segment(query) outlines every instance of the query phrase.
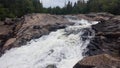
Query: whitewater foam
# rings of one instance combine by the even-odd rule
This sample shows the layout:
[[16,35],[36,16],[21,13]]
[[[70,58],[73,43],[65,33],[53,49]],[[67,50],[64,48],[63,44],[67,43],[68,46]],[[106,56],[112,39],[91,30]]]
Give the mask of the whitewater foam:
[[[94,37],[94,32],[91,28],[91,25],[98,23],[96,22],[91,22],[91,23],[88,21],[83,19],[81,20],[73,20],[69,18],[69,21],[76,23],[72,26],[69,26],[64,29],[60,29],[54,32],[52,32],[48,35],[43,36],[38,39],[34,39],[29,42],[28,43],[27,45],[15,48],[12,49],[6,52],[0,59],[0,68],[45,68],[49,65],[54,65],[58,68],[73,68],[74,65],[80,60],[84,57],[82,54],[84,50],[87,46],[89,44],[90,38]],[[91,33],[87,35],[86,41],[85,39],[83,42],[82,35],[84,34],[84,30],[85,30],[88,29]]]

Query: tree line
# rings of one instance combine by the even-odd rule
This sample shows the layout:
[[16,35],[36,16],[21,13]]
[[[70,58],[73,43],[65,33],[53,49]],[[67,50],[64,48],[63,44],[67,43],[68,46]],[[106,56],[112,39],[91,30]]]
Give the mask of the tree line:
[[43,10],[42,2],[41,4],[39,0],[0,0],[0,19],[3,19],[7,17],[13,17],[11,18],[18,17],[19,17],[25,14],[30,13],[41,13]]
[[78,0],[77,2],[73,4],[69,1],[68,4],[67,4],[62,8],[58,7],[58,6],[53,8],[49,7],[51,8],[47,8],[48,12],[48,13],[55,14],[75,14],[84,13],[82,14],[93,12],[107,12],[118,15],[120,14],[120,0],[90,0],[86,2],[85,0]]
[[71,2],[70,1],[66,4],[65,5],[63,8],[60,8],[59,6],[52,8],[53,7],[45,8],[44,8],[41,2],[39,1],[41,0],[0,0],[0,19],[5,19],[7,17],[13,17],[11,18],[17,17],[21,17],[23,15],[30,13],[43,13],[58,14],[76,14],[83,13],[83,14],[91,12],[108,12],[114,14],[120,14],[120,0],[90,0],[86,2],[83,0],[79,0],[75,3],[74,4]]

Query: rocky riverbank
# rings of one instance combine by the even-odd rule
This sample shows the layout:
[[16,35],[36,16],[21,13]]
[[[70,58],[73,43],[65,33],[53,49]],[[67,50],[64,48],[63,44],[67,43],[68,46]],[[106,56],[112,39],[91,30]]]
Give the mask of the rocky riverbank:
[[91,39],[90,43],[87,48],[88,48],[88,51],[84,54],[88,56],[89,57],[86,57],[81,61],[77,64],[76,64],[74,68],[120,68],[120,58],[119,60],[120,56],[120,16],[116,16],[111,14],[101,13],[97,13],[99,14],[87,14],[87,17],[90,17],[90,19],[99,21],[99,23],[97,24],[92,26],[92,27],[95,31],[96,34],[94,38],[92,39]]
[[9,19],[9,18],[2,22],[0,22],[0,54],[4,53],[5,51],[14,47],[18,47],[22,45],[24,45],[29,41],[32,39],[35,39],[41,37],[43,35],[45,35],[52,31],[56,31],[54,30],[64,28],[68,25],[72,25],[72,22],[68,22],[68,20],[64,17],[66,16],[59,15],[59,16],[47,14],[29,14],[27,15],[26,15],[20,18],[14,19]]
[[[120,16],[114,15],[107,13],[91,13],[89,14],[83,14],[73,15],[80,19],[86,19],[92,21],[99,21],[99,23],[95,25],[92,26],[92,27],[95,31],[95,37],[91,39],[90,43],[87,48],[87,51],[82,55],[88,56],[81,61],[76,64],[74,68],[111,68],[119,68],[120,66],[120,59],[119,61],[120,53]],[[9,18],[4,21],[1,21],[0,24],[0,55],[1,55],[7,50],[15,47],[19,47],[26,44],[26,43],[32,39],[35,39],[40,37],[43,35],[49,34],[51,31],[55,31],[57,29],[65,28],[66,26],[74,24],[73,23],[68,21],[66,17],[63,15],[59,15],[41,14],[29,14],[20,18],[14,19],[9,19]]]

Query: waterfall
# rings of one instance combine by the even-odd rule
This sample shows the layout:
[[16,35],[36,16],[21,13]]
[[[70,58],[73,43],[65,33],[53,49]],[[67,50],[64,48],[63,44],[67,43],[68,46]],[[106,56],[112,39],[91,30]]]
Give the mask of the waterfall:
[[48,35],[45,35],[41,37],[38,39],[34,39],[27,43],[28,44],[20,47],[14,48],[6,52],[0,59],[0,68],[73,68],[74,65],[85,56],[82,55],[86,48],[89,43],[90,40],[93,36],[94,38],[94,32],[91,28],[91,25],[96,24],[98,23],[95,21],[90,22],[86,20],[82,19],[80,20],[74,17],[67,16],[67,17],[69,21],[74,23],[74,25],[68,26],[64,29],[59,29],[56,31],[52,32]]

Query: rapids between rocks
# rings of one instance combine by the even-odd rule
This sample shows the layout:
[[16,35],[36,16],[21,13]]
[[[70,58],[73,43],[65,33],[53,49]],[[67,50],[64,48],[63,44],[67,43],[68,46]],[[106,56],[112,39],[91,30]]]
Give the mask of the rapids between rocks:
[[74,23],[75,24],[71,26],[67,26],[67,27],[63,29],[59,29],[56,31],[52,32],[48,35],[45,35],[41,37],[38,39],[34,39],[27,43],[28,44],[17,48],[14,48],[6,52],[0,59],[0,68],[73,68],[74,65],[80,60],[84,57],[83,55],[90,40],[95,35],[93,30],[91,29],[91,25],[97,24],[99,22],[93,21],[92,22],[82,19],[80,20],[74,17],[68,16],[65,17],[68,18],[69,21]]

